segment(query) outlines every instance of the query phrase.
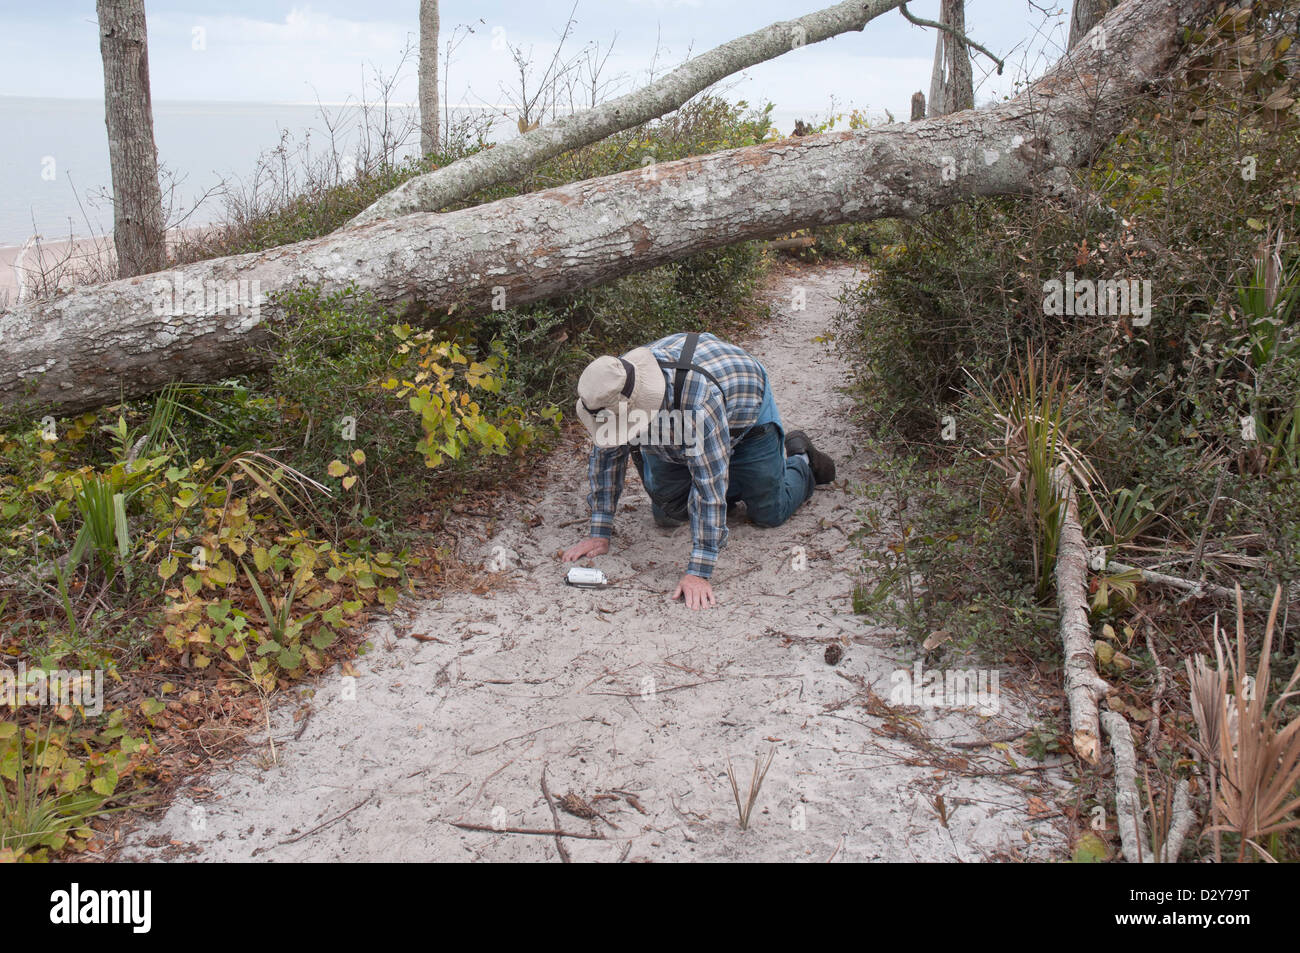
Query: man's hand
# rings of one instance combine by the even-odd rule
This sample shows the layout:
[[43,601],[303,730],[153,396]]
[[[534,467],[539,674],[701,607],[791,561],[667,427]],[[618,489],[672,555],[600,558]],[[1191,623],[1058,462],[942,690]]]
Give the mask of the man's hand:
[[609,552],[609,539],[602,537],[590,537],[564,551],[561,557],[563,562],[573,562],[589,556],[600,555]]
[[685,574],[681,579],[673,595],[674,600],[682,598],[687,606],[693,610],[715,606],[716,602],[710,582],[700,577],[690,574]]

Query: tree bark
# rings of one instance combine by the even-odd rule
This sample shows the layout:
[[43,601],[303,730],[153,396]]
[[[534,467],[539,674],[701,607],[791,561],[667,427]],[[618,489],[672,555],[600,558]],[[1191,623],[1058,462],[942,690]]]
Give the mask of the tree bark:
[[[929,103],[929,116],[935,117],[970,109],[974,107],[973,71],[969,47],[963,40],[947,31],[936,30],[936,44]],[[961,34],[965,35],[964,0],[942,0],[940,22]]]
[[[352,284],[384,306],[415,300],[434,310],[458,304],[470,311],[486,311],[502,297],[511,307],[571,292],[716,247],[817,226],[890,217],[912,217],[974,197],[1020,193],[1058,183],[1066,168],[1083,165],[1121,129],[1133,98],[1168,67],[1177,52],[1183,26],[1212,8],[1214,0],[1131,0],[1108,17],[1112,53],[1084,44],[1013,101],[937,119],[785,140],[652,166],[449,213],[418,213],[256,253],[195,263],[172,273],[84,288],[51,300],[25,303],[0,316],[0,409],[73,412],[152,392],[171,380],[211,381],[263,365],[266,320],[279,314],[273,302],[256,304],[253,290],[268,294],[307,283],[331,292]],[[221,313],[212,282],[259,281],[230,312]]]
[[1130,863],[1153,862],[1150,839],[1145,821],[1142,804],[1136,785],[1136,757],[1131,733],[1127,721],[1119,713],[1107,711],[1101,716],[1106,732],[1111,737],[1115,768],[1114,777],[1117,827],[1125,860]]
[[1088,763],[1098,765],[1100,757],[1099,701],[1109,693],[1111,687],[1096,673],[1094,648],[1088,617],[1087,603],[1088,583],[1087,578],[1088,552],[1078,517],[1077,496],[1067,465],[1063,464],[1055,472],[1054,486],[1062,507],[1062,519],[1055,566],[1058,614],[1064,661],[1064,688],[1069,708],[1073,745],[1077,754]]
[[165,230],[153,127],[147,49],[147,32],[143,0],[98,0],[97,7],[104,78],[105,110],[114,201],[114,241],[120,278],[161,270],[165,265]]
[[849,0],[794,20],[777,23],[724,44],[689,61],[644,88],[524,134],[438,170],[414,178],[379,199],[348,224],[357,225],[421,211],[437,211],[499,182],[519,178],[547,159],[669,113],[709,86],[739,71],[777,57],[789,51],[851,31],[861,31],[870,20],[902,5],[903,0]]
[[439,125],[440,111],[438,80],[439,9],[437,0],[421,0],[419,15],[420,42],[418,88],[421,129],[421,152],[426,156],[436,153],[440,145]]
[[1075,0],[1072,11],[1071,22],[1067,50],[1073,50],[1081,39],[1089,33],[1092,29],[1106,14],[1115,5],[1113,0]]
[[910,121],[916,121],[926,118],[926,101],[924,93],[919,90],[913,94],[911,101],[911,110]]

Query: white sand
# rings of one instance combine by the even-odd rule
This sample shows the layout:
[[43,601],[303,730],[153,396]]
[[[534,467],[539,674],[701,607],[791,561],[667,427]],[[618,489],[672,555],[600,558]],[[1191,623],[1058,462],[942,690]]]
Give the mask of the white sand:
[[[337,673],[320,680],[303,736],[292,741],[294,699],[285,699],[274,718],[279,764],[267,766],[251,756],[198,782],[213,793],[183,790],[162,818],[141,824],[127,839],[122,858],[303,861],[558,860],[554,837],[460,830],[448,821],[547,830],[554,825],[539,785],[543,767],[557,799],[571,790],[601,811],[609,823],[558,814],[564,830],[604,834],[605,840],[564,840],[574,860],[908,861],[1060,856],[1065,844],[1057,800],[1069,790],[1060,769],[1000,775],[1010,764],[997,749],[951,749],[951,741],[1002,737],[1046,719],[1017,693],[1017,678],[1003,671],[999,716],[943,708],[869,713],[859,679],[888,700],[891,673],[910,664],[851,612],[850,595],[861,553],[846,537],[859,525],[852,488],[866,470],[838,386],[844,372],[827,345],[813,341],[827,332],[836,294],[854,272],[841,266],[804,271],[775,282],[774,319],[749,346],[769,368],[787,428],[803,428],[839,462],[840,482],[821,489],[784,527],[763,530],[736,515],[714,581],[719,607],[695,613],[667,599],[685,566],[689,528],[666,533],[654,527],[644,493],[631,468],[611,553],[596,561],[619,586],[599,593],[565,587],[556,553],[585,534],[585,445],[556,450],[542,485],[522,488],[490,541],[475,537],[476,518],[465,516],[463,557],[487,560],[497,545],[519,559],[498,591],[414,605],[373,629],[374,650],[360,660],[352,700]],[[749,831],[740,832],[725,769],[729,754],[745,789],[756,755],[776,752]],[[844,660],[832,668],[822,657],[830,641],[844,646]],[[793,286],[807,288],[807,311],[790,313]],[[807,570],[795,572],[790,557],[793,546],[806,547]],[[596,794],[631,791],[645,814],[624,798],[592,800]],[[443,641],[394,637],[421,632]]]

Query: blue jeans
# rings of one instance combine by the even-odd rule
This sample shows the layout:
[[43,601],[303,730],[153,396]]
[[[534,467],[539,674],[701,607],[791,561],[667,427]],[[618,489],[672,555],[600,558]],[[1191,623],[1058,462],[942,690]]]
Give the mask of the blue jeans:
[[[781,429],[775,423],[755,425],[733,450],[729,465],[727,503],[744,502],[750,519],[759,526],[774,527],[783,524],[814,492],[815,482],[810,466],[802,457],[786,459]],[[652,514],[659,525],[675,525],[689,520],[687,505],[692,486],[689,468],[649,454],[634,453],[633,458],[652,503]]]

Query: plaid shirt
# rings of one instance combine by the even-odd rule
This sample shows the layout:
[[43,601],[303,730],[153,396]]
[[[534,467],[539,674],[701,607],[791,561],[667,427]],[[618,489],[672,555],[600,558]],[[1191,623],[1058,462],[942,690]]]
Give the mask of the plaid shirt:
[[[708,580],[727,538],[726,505],[730,455],[744,434],[758,419],[767,384],[766,373],[761,364],[739,347],[702,333],[692,362],[712,374],[720,388],[704,375],[694,371],[687,374],[681,404],[683,414],[694,411],[696,450],[688,454],[685,446],[641,445],[641,453],[689,467],[693,485],[688,505],[692,534],[692,549],[686,572]],[[627,445],[605,449],[593,447],[589,459],[590,536],[609,538],[612,533],[614,514],[622,489],[631,448]],[[671,364],[679,355],[686,334],[674,334],[648,345],[659,361]],[[672,409],[674,372],[671,367],[663,369],[666,386],[662,410]]]

